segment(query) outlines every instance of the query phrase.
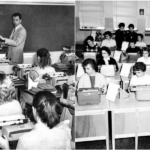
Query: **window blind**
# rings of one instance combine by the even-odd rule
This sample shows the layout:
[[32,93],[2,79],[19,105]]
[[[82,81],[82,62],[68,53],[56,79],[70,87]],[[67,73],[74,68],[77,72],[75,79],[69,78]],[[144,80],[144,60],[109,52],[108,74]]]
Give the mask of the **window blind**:
[[80,1],[79,4],[79,17],[80,25],[80,29],[93,28],[100,29],[104,29],[105,22],[104,21],[104,2],[102,1]]
[[125,28],[128,28],[129,23],[130,24],[134,24],[136,30],[137,26],[137,2],[135,1],[114,1],[113,6],[114,4],[113,9],[114,7],[113,12],[114,28],[114,29],[118,28],[118,24],[122,22],[126,23],[125,24]]

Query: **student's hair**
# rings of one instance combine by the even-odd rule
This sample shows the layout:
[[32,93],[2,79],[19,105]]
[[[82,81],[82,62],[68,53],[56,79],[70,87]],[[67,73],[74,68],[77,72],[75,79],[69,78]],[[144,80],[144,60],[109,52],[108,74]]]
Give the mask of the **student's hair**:
[[121,23],[123,22],[119,23],[118,27],[121,28],[121,27],[125,27],[125,23]]
[[0,105],[5,103],[6,102],[10,102],[15,99],[16,99],[16,93],[14,84],[11,79],[4,74],[5,73],[0,73]]
[[131,26],[134,30],[134,25],[133,24],[129,24],[128,28],[130,29]]
[[[109,48],[105,46],[103,46],[100,51],[102,52],[100,53],[102,53],[103,50],[107,52],[110,57],[111,53],[111,52]],[[101,54],[101,55],[102,55],[102,54]]]
[[36,93],[33,100],[33,107],[35,108],[38,115],[43,123],[44,123],[51,129],[57,125],[60,121],[61,109],[61,107],[58,100],[56,98],[51,92],[47,91],[41,91],[37,93]]
[[40,58],[39,66],[42,68],[46,68],[44,67],[49,66],[51,65],[51,61],[50,54],[48,50],[44,48],[42,48],[38,50],[37,53],[37,57],[41,57]]
[[89,36],[84,40],[84,44],[87,45],[88,45],[88,40],[92,41],[93,43],[94,39],[93,36]]
[[104,34],[104,36],[109,35],[111,37],[112,37],[112,33],[110,31],[106,31]]
[[136,71],[140,71],[141,70],[143,72],[147,71],[146,70],[146,64],[145,64],[142,62],[136,62],[134,66],[133,67],[133,71],[135,72]]
[[140,36],[143,41],[143,34],[140,34],[140,32],[137,36],[137,37]]
[[143,50],[142,53],[142,55],[144,51],[148,52],[149,55],[149,52],[150,54],[149,49],[148,47],[145,47],[141,50]]
[[85,60],[84,61],[82,64],[82,65],[85,70],[85,68],[89,63],[93,69],[97,72],[98,71],[98,67],[95,60],[90,58],[89,58]]
[[137,43],[133,40],[132,40],[128,43],[130,44],[131,43],[135,43],[133,44]]
[[11,18],[16,17],[18,16],[20,19],[21,20],[22,19],[22,15],[19,13],[15,13],[11,16],[13,17]]

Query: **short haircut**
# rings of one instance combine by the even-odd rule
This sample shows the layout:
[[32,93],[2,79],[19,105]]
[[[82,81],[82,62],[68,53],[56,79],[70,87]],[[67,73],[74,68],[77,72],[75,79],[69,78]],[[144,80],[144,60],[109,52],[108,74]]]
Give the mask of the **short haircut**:
[[11,16],[13,17],[11,18],[16,17],[18,16],[20,19],[21,20],[22,19],[22,15],[19,13],[15,13]]
[[0,105],[5,103],[6,102],[10,102],[14,100],[15,98],[16,100],[16,93],[14,84],[11,79],[4,74],[5,73],[0,73]]
[[88,40],[92,41],[93,43],[94,39],[93,36],[89,36],[84,40],[84,44],[87,45],[88,45]]
[[118,27],[121,28],[121,27],[125,27],[125,23],[119,23]]
[[142,62],[136,62],[134,66],[133,67],[133,71],[135,72],[136,71],[140,71],[145,72],[146,70],[146,64],[145,64]]
[[43,68],[47,67],[45,66],[50,66],[51,65],[51,61],[50,54],[48,50],[44,48],[42,48],[38,50],[37,53],[37,57],[40,57],[40,61],[39,66]]
[[141,50],[143,50],[142,53],[145,51],[147,51],[149,55],[149,48],[147,47],[145,47]]
[[128,43],[135,43],[133,44],[137,43],[133,40],[132,40]]
[[143,34],[140,34],[140,33],[136,36],[140,36],[143,41]]
[[105,46],[104,45],[101,49],[101,53],[103,50],[107,52],[110,57],[111,53],[111,52],[109,48]]
[[93,69],[97,72],[98,71],[98,67],[95,60],[90,58],[89,58],[85,60],[84,61],[82,64],[82,65],[85,70],[85,68],[89,63]]
[[134,25],[133,24],[129,24],[128,28],[130,29],[132,27],[134,30]]
[[43,123],[45,123],[51,130],[54,127],[58,124],[59,124],[60,120],[61,110],[61,105],[60,105],[58,100],[56,98],[51,92],[47,91],[41,91],[37,93],[36,93],[33,100],[33,107],[35,108],[38,115]]
[[104,34],[104,36],[109,35],[111,37],[112,37],[112,33],[110,31],[106,31]]

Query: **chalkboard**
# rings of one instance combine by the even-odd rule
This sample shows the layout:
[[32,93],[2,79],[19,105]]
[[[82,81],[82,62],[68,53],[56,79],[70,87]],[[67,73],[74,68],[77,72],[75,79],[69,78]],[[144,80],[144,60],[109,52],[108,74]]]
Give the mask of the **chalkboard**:
[[18,12],[22,14],[22,24],[25,28],[27,32],[27,37],[24,49],[24,52],[34,52],[41,48],[46,48],[50,51],[55,51],[62,50],[62,46],[73,46],[74,44],[74,14],[74,6],[54,5],[0,5],[0,35],[1,35],[8,38],[10,35],[13,28],[11,16],[13,15],[11,14]]

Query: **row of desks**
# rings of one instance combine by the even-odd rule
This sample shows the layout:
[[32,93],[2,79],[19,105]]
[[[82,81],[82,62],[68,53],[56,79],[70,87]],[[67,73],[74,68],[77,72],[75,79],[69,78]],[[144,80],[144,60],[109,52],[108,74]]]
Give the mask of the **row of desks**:
[[[115,102],[107,101],[109,100],[105,99],[105,95],[101,95],[101,101],[98,105],[94,105],[80,106],[76,102],[76,110],[75,115],[76,117],[85,116],[92,116],[99,115],[100,118],[104,118],[105,116],[105,120],[101,119],[101,123],[95,122],[92,123],[94,124],[98,124],[99,128],[103,128],[106,132],[99,132],[99,135],[95,134],[92,134],[92,136],[82,137],[76,137],[76,142],[87,141],[95,140],[106,139],[107,150],[108,148],[109,150],[109,137],[108,132],[109,134],[108,128],[109,130],[108,119],[108,111],[110,111],[112,116],[111,122],[112,126],[112,137],[113,149],[115,149],[115,139],[120,138],[135,137],[135,147],[137,150],[138,144],[138,135],[142,136],[149,135],[150,135],[150,129],[149,125],[150,121],[150,101],[137,101],[135,98],[135,94],[131,92],[129,97],[122,100],[118,99],[117,97]],[[78,129],[76,129],[76,132],[78,132]],[[78,124],[78,122],[75,123]],[[94,127],[93,130],[95,130]]]

